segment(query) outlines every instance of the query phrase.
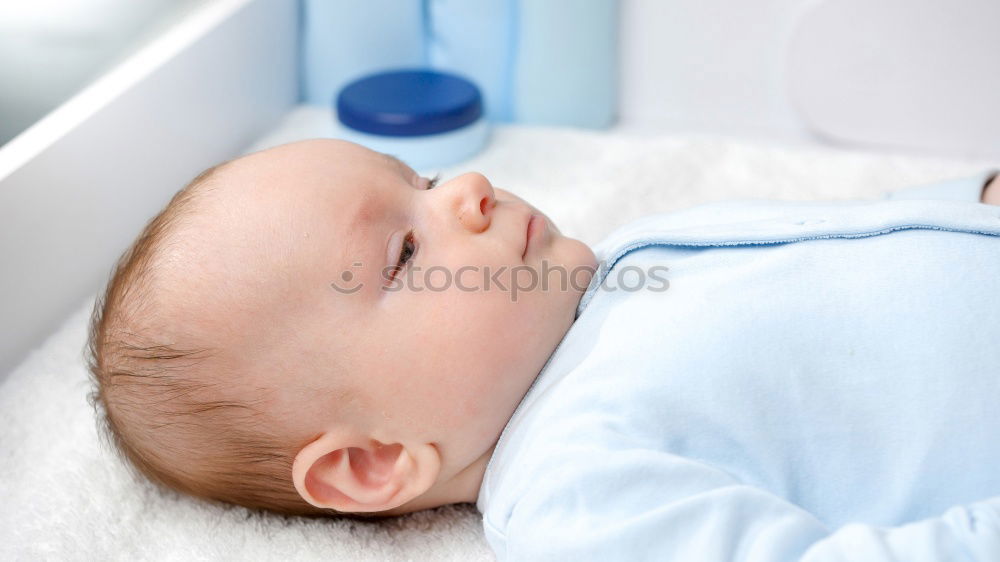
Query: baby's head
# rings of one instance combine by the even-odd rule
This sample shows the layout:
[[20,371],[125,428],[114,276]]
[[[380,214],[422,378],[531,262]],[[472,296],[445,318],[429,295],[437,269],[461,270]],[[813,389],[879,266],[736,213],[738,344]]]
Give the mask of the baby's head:
[[524,201],[495,187],[481,174],[467,173],[428,189],[430,182],[394,158],[340,140],[311,140],[265,150],[211,168],[176,195],[121,258],[103,297],[96,302],[89,341],[90,369],[96,385],[90,400],[101,405],[104,433],[130,465],[155,482],[195,496],[290,514],[396,514],[474,499],[485,465],[507,420],[573,321],[576,307],[596,265],[593,252],[582,242],[562,236],[552,223]]

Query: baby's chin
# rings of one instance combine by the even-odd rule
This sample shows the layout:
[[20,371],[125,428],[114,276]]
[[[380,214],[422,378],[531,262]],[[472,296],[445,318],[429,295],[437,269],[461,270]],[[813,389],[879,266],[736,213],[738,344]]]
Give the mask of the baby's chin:
[[586,244],[580,240],[573,238],[563,237],[567,247],[567,258],[568,265],[573,268],[578,268],[582,271],[589,270],[590,274],[587,280],[588,284],[597,268],[597,259],[593,250]]
[[[581,299],[589,286],[597,269],[597,260],[594,252],[588,245],[581,241],[573,238],[561,237],[558,241],[559,249],[554,257],[558,262],[558,266],[565,269],[569,283],[560,289],[558,299],[561,303],[559,308],[564,308],[566,317],[570,323],[575,320],[577,308]],[[569,329],[568,325],[564,328]]]
[[575,239],[571,239],[582,247],[581,251],[584,255],[583,260],[584,265],[586,265],[592,268],[596,271],[597,265],[597,261],[596,254],[590,246],[579,240]]

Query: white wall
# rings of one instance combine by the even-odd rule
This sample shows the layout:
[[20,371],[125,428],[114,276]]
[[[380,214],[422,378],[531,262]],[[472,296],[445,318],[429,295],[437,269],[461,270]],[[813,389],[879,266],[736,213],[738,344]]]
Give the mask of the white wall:
[[622,0],[620,117],[623,126],[643,130],[702,131],[807,141],[812,138],[797,117],[788,100],[784,86],[784,71],[786,47],[798,13],[809,0]]
[[1000,64],[996,60],[1000,50],[1000,1],[988,0],[622,0],[620,120],[624,128],[642,131],[706,132],[814,144],[838,144],[851,147],[953,157],[1000,157]]

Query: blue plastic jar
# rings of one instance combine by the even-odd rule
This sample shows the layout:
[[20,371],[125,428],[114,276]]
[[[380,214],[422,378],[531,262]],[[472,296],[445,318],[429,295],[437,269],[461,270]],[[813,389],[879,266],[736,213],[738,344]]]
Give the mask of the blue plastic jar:
[[423,69],[403,69],[368,75],[350,83],[339,92],[336,101],[337,118],[343,126],[343,138],[375,150],[396,156],[418,170],[447,166],[469,158],[482,150],[488,139],[490,127],[484,116],[481,92],[473,83],[456,75]]

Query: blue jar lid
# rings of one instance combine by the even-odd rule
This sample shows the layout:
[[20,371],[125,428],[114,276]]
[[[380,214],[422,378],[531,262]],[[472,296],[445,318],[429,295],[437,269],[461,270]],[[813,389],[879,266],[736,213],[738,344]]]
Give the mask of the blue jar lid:
[[472,82],[455,75],[431,70],[397,70],[366,76],[345,86],[337,96],[336,107],[339,120],[349,128],[366,133],[389,136],[415,136],[436,134],[455,130],[474,122],[482,116],[482,104],[480,91]]

